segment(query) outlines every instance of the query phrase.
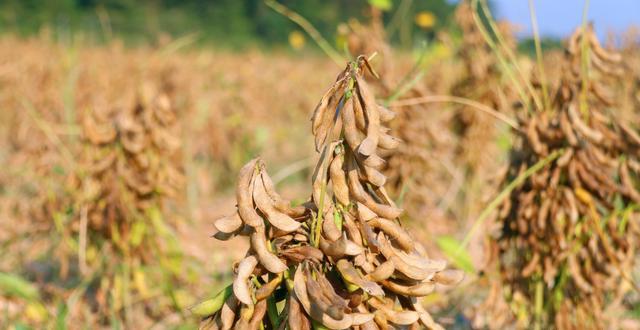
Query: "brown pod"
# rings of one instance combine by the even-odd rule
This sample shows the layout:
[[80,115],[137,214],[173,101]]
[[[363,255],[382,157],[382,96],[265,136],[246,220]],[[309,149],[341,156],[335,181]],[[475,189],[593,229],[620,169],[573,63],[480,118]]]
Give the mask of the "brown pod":
[[214,222],[214,226],[219,232],[226,233],[232,233],[238,231],[243,224],[238,213],[236,211],[234,214],[220,218]]
[[363,105],[362,100],[358,95],[359,94],[354,94],[353,106],[356,126],[360,132],[366,132],[367,122]]
[[98,124],[92,114],[89,114],[83,117],[83,131],[84,135],[92,144],[96,145],[100,145],[109,143],[113,142],[116,138],[117,132],[112,122],[108,121],[103,123]]
[[358,153],[359,153],[365,156],[369,156],[373,154],[378,146],[380,130],[380,119],[378,106],[374,96],[369,89],[368,85],[363,79],[356,76],[357,90],[360,97],[364,104],[364,109],[367,121],[366,136],[358,148]]
[[294,218],[303,216],[306,210],[303,206],[291,207],[291,202],[288,200],[283,198],[276,192],[274,183],[270,177],[264,169],[261,173],[261,178],[265,189],[267,193],[272,200],[275,207],[277,209],[281,212],[286,214],[289,216]]
[[288,259],[292,259],[293,261],[298,263],[304,260],[309,259],[319,262],[323,260],[324,256],[321,250],[311,246],[307,245],[298,246],[290,247],[285,250],[281,252],[281,255]]
[[251,330],[255,330],[260,329],[267,309],[267,301],[265,300],[261,300],[255,305],[252,317],[249,323],[249,325],[248,329]]
[[387,179],[386,176],[377,170],[371,167],[364,166],[364,173],[367,181],[374,185],[375,186],[380,187],[385,185]]
[[396,117],[396,113],[393,111],[383,106],[379,105],[378,107],[380,115],[380,118],[381,122],[385,122],[385,123],[389,122],[395,118]]
[[403,210],[389,205],[382,204],[375,202],[371,196],[366,192],[360,181],[357,166],[352,156],[348,158],[350,163],[348,166],[348,175],[347,175],[350,192],[357,201],[362,203],[378,215],[378,216],[390,219],[394,219],[402,214]]
[[296,221],[287,215],[278,211],[275,207],[272,200],[267,193],[263,182],[261,176],[257,176],[253,189],[253,198],[255,203],[258,208],[266,217],[270,224],[285,232],[291,232],[297,230],[301,225],[301,223]]
[[376,169],[380,169],[386,165],[386,161],[382,158],[375,154],[373,154],[368,157],[367,157],[361,161],[366,167],[370,167]]
[[231,295],[225,302],[220,311],[221,329],[224,330],[228,330],[233,327],[233,323],[236,317],[236,311],[238,307],[238,300],[235,295]]
[[336,117],[337,111],[340,107],[341,109],[344,105],[344,96],[338,97],[338,94],[335,94],[331,99],[328,105],[327,111],[323,115],[322,122],[318,128],[315,134],[315,139],[316,151],[321,151],[322,147],[327,143],[334,142],[330,139],[335,135],[334,132],[336,131],[340,132],[339,126],[337,122],[338,117]]
[[311,304],[317,305],[320,310],[322,314],[326,313],[332,318],[338,320],[342,320],[345,315],[344,310],[339,307],[340,306],[333,305],[331,300],[325,295],[322,289],[318,283],[314,280],[310,278],[307,278],[306,285],[307,290]]
[[391,237],[404,251],[410,252],[414,250],[415,248],[414,240],[411,237],[402,227],[394,221],[382,218],[374,218],[367,223],[372,227],[376,228],[381,230]]
[[[343,152],[338,152],[334,157],[331,162],[329,171],[330,173],[330,178],[333,189],[334,195],[339,203],[345,206],[350,204],[349,189],[347,184],[346,177],[343,170],[344,156]],[[340,144],[337,148],[343,148]]]
[[352,217],[348,212],[343,212],[343,227],[346,231],[349,238],[358,245],[363,246],[363,240],[358,226]]
[[335,222],[334,217],[334,212],[333,208],[325,213],[323,222],[322,223],[323,234],[329,241],[333,242],[339,240],[342,236],[342,232],[338,228]]
[[562,112],[560,116],[560,126],[567,140],[571,146],[577,146],[578,144],[578,140],[573,128],[569,120],[568,115],[566,112]]
[[308,294],[306,283],[307,281],[307,274],[306,276],[300,266],[294,276],[294,292],[300,303],[306,312],[313,318],[321,323],[326,327],[330,329],[346,329],[352,325],[352,316],[346,313],[341,320],[336,320],[324,312],[317,304],[313,304]]
[[353,256],[361,254],[363,252],[363,248],[355,243],[347,239],[343,235],[339,239],[333,242],[329,242],[322,237],[321,236],[320,243],[320,249],[327,255],[336,258],[340,258],[346,256]]
[[341,116],[344,128],[344,136],[347,143],[352,150],[356,150],[362,141],[361,134],[356,125],[356,122],[354,110],[354,102],[355,96],[351,96],[353,97],[348,98],[345,104],[341,113]]
[[309,320],[304,313],[298,300],[296,296],[293,294],[289,295],[288,304],[288,325],[291,330],[311,330],[311,325]]
[[253,256],[248,256],[240,262],[238,266],[236,275],[233,282],[233,292],[237,299],[241,302],[246,305],[253,305],[252,294],[248,282],[250,277],[258,263],[258,260]]
[[320,274],[317,279],[318,284],[319,284],[323,294],[329,301],[340,309],[344,309],[348,307],[347,301],[340,296],[336,293],[331,283],[327,279],[324,275]]
[[374,271],[369,273],[367,276],[370,279],[376,282],[380,282],[385,280],[392,276],[395,270],[395,267],[392,261],[385,261],[377,267],[376,267]]
[[583,122],[578,113],[576,112],[575,105],[572,103],[568,105],[567,111],[569,118],[570,122],[572,123],[574,128],[584,136],[589,139],[593,142],[597,144],[601,143],[604,137],[601,132],[591,129],[587,124]]
[[265,267],[269,272],[274,273],[280,273],[286,270],[287,266],[274,254],[270,252],[267,246],[268,242],[266,240],[265,231],[264,227],[254,227],[250,235],[251,247],[256,253],[261,265]]
[[429,329],[434,330],[444,330],[444,328],[435,322],[432,317],[424,308],[420,303],[417,298],[411,296],[410,300],[413,307],[416,312],[419,313],[420,322]]
[[257,301],[260,301],[269,297],[278,287],[281,283],[283,278],[282,273],[280,273],[273,279],[267,283],[263,285],[255,291],[255,297]]
[[377,217],[377,215],[370,209],[365,205],[359,202],[358,202],[356,206],[357,206],[357,211],[359,220],[364,221],[369,221]]
[[368,300],[368,304],[377,309],[377,311],[381,312],[386,320],[395,324],[402,325],[409,325],[414,323],[418,321],[420,317],[419,313],[415,311],[407,310],[397,311],[391,308],[374,297]]
[[378,147],[388,150],[393,150],[397,148],[400,144],[401,140],[388,134],[384,133],[380,133]]
[[345,259],[340,259],[336,264],[336,266],[341,275],[346,281],[356,285],[372,296],[384,296],[384,292],[380,286],[376,283],[365,279],[360,274],[353,265],[353,264]]
[[463,280],[465,275],[463,271],[459,270],[450,269],[446,269],[438,272],[433,276],[433,281],[439,284],[450,286],[452,285],[456,285]]
[[252,197],[253,184],[255,180],[255,175],[254,175],[259,158],[255,158],[242,167],[240,171],[236,188],[236,198],[240,217],[244,222],[250,226],[255,227],[264,225],[263,220],[255,211],[253,204],[253,195]]
[[426,296],[432,293],[435,289],[435,284],[430,281],[421,282],[416,284],[410,285],[406,285],[400,284],[392,280],[384,280],[380,282],[384,287],[397,294],[407,296],[417,297],[421,297]]

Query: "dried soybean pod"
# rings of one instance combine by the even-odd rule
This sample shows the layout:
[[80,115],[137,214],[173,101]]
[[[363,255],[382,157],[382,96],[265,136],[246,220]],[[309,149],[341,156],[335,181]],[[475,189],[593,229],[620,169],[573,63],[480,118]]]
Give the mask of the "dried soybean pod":
[[601,132],[592,129],[585,123],[582,120],[577,112],[573,103],[572,103],[567,107],[567,112],[569,116],[569,119],[575,129],[583,135],[597,144],[601,143],[604,137]]
[[298,246],[290,247],[285,251],[291,251],[298,254],[302,255],[305,259],[309,259],[317,261],[322,261],[324,257],[324,254],[317,248],[307,245],[301,245],[303,246]]
[[359,176],[353,156],[349,156],[348,174],[347,176],[350,192],[357,201],[365,205],[374,212],[381,217],[393,219],[397,218],[403,211],[403,210],[392,206],[378,203],[374,201],[370,195],[369,196],[359,180]]
[[380,286],[374,282],[364,279],[351,263],[345,259],[342,259],[337,262],[336,266],[341,275],[346,281],[356,285],[363,289],[364,291],[373,296],[384,296],[384,292]]
[[357,206],[358,218],[363,221],[369,221],[372,219],[376,218],[377,216],[374,212],[365,205],[359,202],[358,202],[356,206]]
[[375,270],[367,275],[368,278],[376,282],[380,282],[387,279],[392,276],[395,270],[395,267],[392,261],[387,260],[374,269]]
[[380,133],[378,146],[383,149],[389,150],[393,150],[397,148],[400,144],[401,140],[388,134],[384,133]]
[[396,117],[396,113],[393,111],[383,106],[379,105],[378,107],[380,115],[380,118],[381,122],[385,122],[385,123],[389,122],[395,118]]
[[322,323],[322,325],[331,329],[346,329],[352,325],[352,318],[347,313],[342,320],[336,320],[325,314],[319,309],[317,305],[312,305],[308,295],[306,284],[306,276],[300,266],[294,276],[294,292],[300,303],[308,314],[316,320]]
[[358,227],[351,215],[347,212],[343,212],[343,228],[345,228],[349,238],[358,245],[363,246],[364,242],[363,241],[362,236]]
[[364,171],[367,181],[368,181],[375,186],[380,187],[385,185],[387,179],[386,176],[377,170],[371,167],[364,166]]
[[347,308],[348,306],[345,300],[335,292],[335,291],[329,280],[327,280],[325,276],[318,276],[317,280],[323,293],[325,297],[331,301],[334,305],[341,309]]
[[330,242],[326,241],[322,236],[320,242],[320,249],[327,255],[336,258],[340,258],[346,255],[354,256],[363,253],[363,248],[355,243],[351,242],[342,235],[339,239],[334,242]]
[[253,272],[258,263],[257,259],[253,256],[248,256],[240,262],[237,269],[237,273],[235,278],[233,282],[233,290],[234,294],[238,299],[241,302],[246,305],[253,305],[253,300],[251,292],[248,285],[249,278]]
[[358,129],[356,125],[356,121],[354,112],[354,108],[355,96],[352,96],[346,100],[341,116],[343,124],[344,132],[344,136],[347,143],[352,150],[356,150],[362,141],[361,134]]
[[234,213],[234,214],[220,218],[214,222],[214,226],[219,232],[228,233],[232,233],[240,229],[242,225],[242,221],[238,213]]
[[269,272],[274,273],[280,273],[286,270],[287,266],[274,254],[270,252],[267,246],[268,242],[267,243],[265,233],[265,229],[262,225],[261,227],[254,227],[250,235],[251,247],[256,253],[261,265],[265,267]]
[[113,142],[116,138],[117,132],[112,122],[106,122],[99,124],[96,121],[93,115],[87,114],[83,119],[83,132],[85,137],[94,145],[100,145],[109,143]]
[[384,314],[385,319],[395,324],[402,325],[409,325],[419,320],[419,313],[415,311],[398,311],[394,310],[374,297],[367,302],[376,309]]
[[359,131],[366,132],[366,126],[367,128],[364,106],[360,97],[358,97],[358,94],[354,94],[353,106],[356,126],[357,127]]
[[273,204],[273,200],[268,195],[263,182],[261,179],[257,179],[254,186],[253,193],[253,197],[256,205],[267,218],[267,219],[272,225],[285,232],[291,232],[297,230],[301,225],[301,223],[296,221],[287,215],[276,210]]
[[437,272],[433,277],[433,281],[439,284],[451,286],[449,285],[455,285],[461,282],[464,278],[464,272],[460,270],[448,269]]
[[258,215],[254,209],[252,195],[253,183],[255,179],[255,175],[254,174],[259,158],[255,158],[241,168],[236,188],[236,196],[238,207],[238,213],[243,221],[250,226],[255,227],[263,225],[263,219]]
[[339,203],[345,206],[350,204],[349,189],[347,184],[346,177],[343,170],[344,157],[344,153],[342,151],[343,145],[337,145],[336,150],[340,149],[336,154],[331,162],[329,172],[334,194]]
[[608,62],[612,62],[616,63],[622,61],[622,57],[620,53],[614,52],[608,52],[607,50],[603,49],[595,34],[593,31],[593,26],[590,24],[588,28],[588,32],[586,34],[587,39],[588,37],[589,42],[592,46],[590,49],[594,52],[596,56],[601,58]]
[[373,154],[378,146],[380,130],[380,123],[379,110],[376,101],[367,84],[363,79],[356,76],[357,90],[364,104],[364,109],[367,121],[366,136],[358,148],[358,153],[359,153],[365,156],[369,156]]
[[283,278],[282,272],[273,279],[260,287],[260,288],[256,289],[255,294],[256,300],[259,301],[268,298],[277,288],[281,283]]
[[409,234],[398,224],[395,222],[387,219],[381,218],[374,218],[367,223],[372,227],[380,229],[381,230],[394,239],[395,242],[404,250],[410,252],[415,249],[415,245],[413,240]]
[[330,209],[326,214],[325,212],[324,220],[322,223],[323,234],[327,237],[329,241],[334,242],[338,240],[342,237],[342,232],[338,228],[334,220],[333,209]]
[[227,300],[220,311],[221,327],[222,330],[228,330],[233,327],[233,323],[236,317],[236,312],[238,305],[238,300],[235,295],[231,295]]
[[373,154],[368,157],[367,157],[361,162],[367,167],[373,168],[375,169],[379,169],[383,167],[386,163],[384,159],[377,155]]
[[[338,94],[336,94],[331,98],[328,110],[324,115],[322,124],[319,127],[315,136],[316,151],[321,151],[322,147],[327,143],[334,142],[331,140],[338,125],[338,115],[343,109],[345,103],[345,99],[344,95],[338,97]],[[338,129],[338,135],[341,130]]]
[[417,299],[416,297],[410,297],[410,302],[414,309],[419,315],[420,321],[423,325],[429,329],[434,330],[444,330],[444,328],[435,322],[432,317],[424,308]]
[[284,213],[288,215],[293,217],[302,216],[304,213],[304,207],[301,213],[296,209],[291,207],[290,204],[291,202],[289,200],[285,199],[280,196],[275,189],[275,185],[270,177],[266,171],[264,165],[262,165],[262,170],[260,176],[265,189],[268,195],[273,201],[275,208]]
[[406,285],[400,284],[392,280],[385,280],[380,282],[384,287],[397,294],[406,296],[410,296],[421,297],[431,294],[435,289],[435,285],[433,282],[427,281],[411,285]]
[[301,307],[301,305],[295,294],[291,294],[288,301],[289,303],[288,325],[291,330],[311,330],[311,325],[309,320],[304,313]]
[[249,320],[248,329],[252,330],[256,329],[260,329],[260,325],[261,325],[265,314],[267,309],[267,302],[266,300],[262,300],[258,302],[257,302],[254,308],[253,314],[250,321]]
[[583,291],[587,293],[593,292],[593,288],[589,282],[584,278],[581,272],[579,263],[576,259],[576,256],[572,254],[568,256],[567,260],[568,262],[568,268],[570,273],[572,277],[573,282]]
[[395,251],[388,240],[385,239],[383,234],[378,236],[378,240],[380,243],[380,250],[387,260],[392,261],[396,270],[408,277],[412,279],[421,281],[426,279],[433,275],[434,271],[428,270],[423,269],[421,264],[408,263],[404,260],[399,257],[397,253],[401,251]]
[[322,119],[326,111],[331,111],[327,109],[328,107],[329,99],[333,96],[336,90],[337,84],[338,83],[334,83],[325,93],[322,97],[315,109],[311,118],[312,124],[312,133],[315,135],[318,129],[322,123]]
[[314,279],[307,278],[306,282],[306,286],[309,297],[310,303],[317,306],[320,310],[321,314],[328,314],[332,318],[337,320],[341,320],[345,317],[344,310],[337,306],[332,304],[332,302],[324,293],[322,289],[318,283]]

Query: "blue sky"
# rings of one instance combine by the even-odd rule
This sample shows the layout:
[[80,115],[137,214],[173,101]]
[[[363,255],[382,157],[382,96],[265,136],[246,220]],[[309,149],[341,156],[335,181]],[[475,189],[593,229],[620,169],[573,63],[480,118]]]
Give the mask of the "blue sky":
[[[544,36],[557,37],[563,37],[569,35],[575,28],[581,24],[584,0],[534,0],[540,33]],[[640,0],[590,0],[588,18],[594,22],[597,34],[602,37],[609,31],[621,32],[631,25],[640,26]],[[494,15],[498,18],[505,18],[517,24],[522,28],[518,36],[531,36],[531,26],[529,13],[528,0],[491,0],[495,8]]]

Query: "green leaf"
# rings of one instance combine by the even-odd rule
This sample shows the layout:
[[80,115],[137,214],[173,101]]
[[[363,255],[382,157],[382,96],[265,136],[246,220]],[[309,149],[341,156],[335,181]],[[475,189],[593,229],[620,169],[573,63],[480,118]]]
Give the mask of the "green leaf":
[[29,300],[35,300],[39,298],[38,290],[33,283],[30,282],[17,275],[1,272],[0,273],[0,291],[1,295],[18,297]]
[[470,256],[465,249],[461,248],[462,244],[461,242],[450,236],[443,236],[437,239],[437,243],[439,247],[442,251],[454,265],[458,267],[464,271],[468,273],[474,273],[476,272]]
[[387,11],[391,9],[392,7],[392,1],[390,0],[368,0],[368,2],[370,5],[375,7],[383,11]]
[[68,308],[66,304],[62,303],[60,303],[57,308],[55,324],[55,329],[58,330],[67,330],[66,321],[68,313]]

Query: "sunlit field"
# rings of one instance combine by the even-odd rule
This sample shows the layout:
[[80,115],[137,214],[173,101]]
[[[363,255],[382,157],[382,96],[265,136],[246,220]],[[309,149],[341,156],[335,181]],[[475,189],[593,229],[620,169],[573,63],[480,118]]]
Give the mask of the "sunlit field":
[[[541,39],[536,32],[527,49],[517,37],[517,25],[495,19],[486,1],[461,1],[445,25],[430,11],[410,12],[411,1],[370,1],[361,6],[365,15],[339,24],[335,39],[321,34],[307,18],[272,0],[264,8],[297,28],[281,46],[267,47],[258,42],[241,48],[199,44],[193,34],[158,36],[153,42],[131,43],[115,35],[98,39],[79,33],[63,38],[47,27],[30,36],[7,32],[0,36],[0,328],[24,329],[640,329],[640,124],[640,33],[634,29],[605,38],[586,20],[554,45]],[[406,41],[402,19],[422,30],[427,42]]]

